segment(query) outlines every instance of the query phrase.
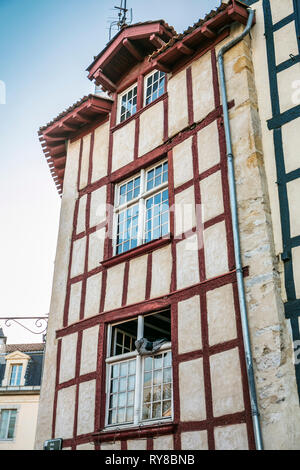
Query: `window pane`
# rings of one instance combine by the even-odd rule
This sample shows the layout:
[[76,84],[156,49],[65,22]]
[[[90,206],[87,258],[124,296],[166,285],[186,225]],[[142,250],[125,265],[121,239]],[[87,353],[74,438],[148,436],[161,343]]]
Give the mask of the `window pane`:
[[[137,319],[135,319],[112,327],[112,340],[110,356],[114,356],[134,351],[135,349],[135,342],[137,338]],[[127,368],[125,374],[124,371],[127,366],[125,364],[121,366],[121,371],[120,375],[127,375]],[[129,368],[134,366],[129,364]],[[119,365],[116,365],[112,367],[119,367]],[[129,374],[132,374],[132,371],[129,371]]]
[[136,86],[128,92],[123,95],[121,100],[121,104],[120,121],[121,122],[128,118],[136,112],[137,91],[137,86]]
[[156,99],[164,93],[165,77],[165,73],[160,71],[156,71],[148,77],[146,83],[146,99],[145,103],[146,105],[150,103]]
[[[169,362],[171,359],[171,351],[167,351],[152,357],[144,358],[144,378],[143,401],[143,407],[142,418],[143,420],[152,419],[159,419],[165,417],[171,416],[172,377],[172,370],[169,366]],[[167,382],[169,382],[165,385],[162,385]]]
[[[117,236],[116,250],[117,254],[125,252],[137,246],[138,221],[139,213],[139,205],[135,203],[135,205],[121,212],[118,217]],[[126,194],[133,194],[132,191]]]
[[168,189],[151,197],[146,200],[146,209],[145,232],[145,242],[151,241],[161,237],[169,232],[169,212]]
[[0,439],[6,439],[7,437],[7,433],[9,417],[9,410],[2,410],[1,413],[0,432]]
[[[133,412],[135,389],[135,369],[136,361],[134,358],[133,360],[125,361],[112,365],[111,368],[110,395],[108,415],[108,424],[115,424],[133,421]],[[113,378],[117,372],[119,377]]]

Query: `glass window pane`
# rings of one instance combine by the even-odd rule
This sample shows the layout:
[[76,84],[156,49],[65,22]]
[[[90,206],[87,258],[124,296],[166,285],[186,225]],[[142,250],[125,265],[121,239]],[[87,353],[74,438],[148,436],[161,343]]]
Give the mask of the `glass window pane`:
[[7,437],[7,433],[9,417],[9,410],[3,410],[1,411],[0,420],[1,418],[0,425],[0,439],[6,439]]

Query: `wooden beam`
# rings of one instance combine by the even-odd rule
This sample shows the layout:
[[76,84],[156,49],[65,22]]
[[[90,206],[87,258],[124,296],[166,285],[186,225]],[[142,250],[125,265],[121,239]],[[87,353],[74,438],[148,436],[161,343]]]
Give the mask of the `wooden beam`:
[[77,130],[77,126],[72,125],[68,124],[64,121],[58,124],[58,129],[62,130],[66,132],[73,132]]
[[177,47],[177,51],[178,50],[185,55],[187,55],[188,56],[193,54],[194,52],[194,50],[185,45],[181,42],[179,42],[176,47]]
[[155,60],[153,64],[155,68],[161,71],[166,73],[170,73],[171,69],[171,68],[164,64],[163,64],[157,60]]
[[61,168],[65,167],[66,159],[66,157],[63,157],[59,158],[53,159],[53,164],[55,168]]
[[157,48],[159,48],[163,47],[166,43],[157,35],[156,34],[152,34],[149,38],[150,42]]
[[77,113],[73,113],[70,117],[71,118],[78,121],[81,124],[85,124],[89,122],[89,119],[85,117],[78,112]]
[[115,92],[117,87],[116,86],[108,77],[106,77],[101,69],[100,69],[95,73],[94,78],[95,80],[97,85],[101,85],[105,87],[107,89],[112,92]]
[[210,29],[207,25],[205,25],[201,28],[201,32],[205,37],[209,38],[213,38],[216,37],[216,33]]
[[128,38],[124,38],[122,43],[125,48],[131,53],[137,61],[141,62],[145,59],[144,58],[140,53],[138,50]]
[[65,140],[61,137],[53,137],[46,134],[44,136],[44,140],[46,141],[47,145],[51,145],[51,143],[56,143],[56,144]]
[[66,148],[65,144],[58,146],[52,149],[51,150],[51,156],[54,157],[66,152]]

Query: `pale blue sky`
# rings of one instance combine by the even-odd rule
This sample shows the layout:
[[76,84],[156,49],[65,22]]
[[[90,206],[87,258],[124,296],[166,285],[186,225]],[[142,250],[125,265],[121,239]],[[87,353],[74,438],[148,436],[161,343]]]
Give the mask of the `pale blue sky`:
[[[0,244],[1,267],[0,276],[0,316],[35,316],[47,314],[49,310],[54,260],[59,219],[60,200],[41,149],[37,134],[38,129],[86,94],[93,91],[94,87],[87,78],[86,68],[107,43],[111,17],[117,17],[113,7],[119,4],[119,0],[0,0],[0,80],[6,85],[6,104],[0,104],[0,215],[1,219]],[[181,32],[220,4],[220,0],[154,0],[148,1],[128,0],[128,7],[133,9],[133,22],[163,19],[175,28],[177,32]],[[32,336],[17,327],[3,327],[9,342],[41,341],[40,336]]]

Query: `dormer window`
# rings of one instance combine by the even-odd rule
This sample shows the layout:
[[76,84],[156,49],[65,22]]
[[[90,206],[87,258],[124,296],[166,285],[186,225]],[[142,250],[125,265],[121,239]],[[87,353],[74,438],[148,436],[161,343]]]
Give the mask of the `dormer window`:
[[21,385],[22,371],[22,364],[13,364],[11,368],[10,380],[9,385],[12,386],[19,386]]
[[149,104],[155,100],[163,94],[165,90],[165,73],[157,70],[145,77],[145,96],[144,101],[145,105]]
[[120,97],[120,122],[124,121],[136,113],[137,109],[137,86],[135,83],[135,85],[125,91]]

